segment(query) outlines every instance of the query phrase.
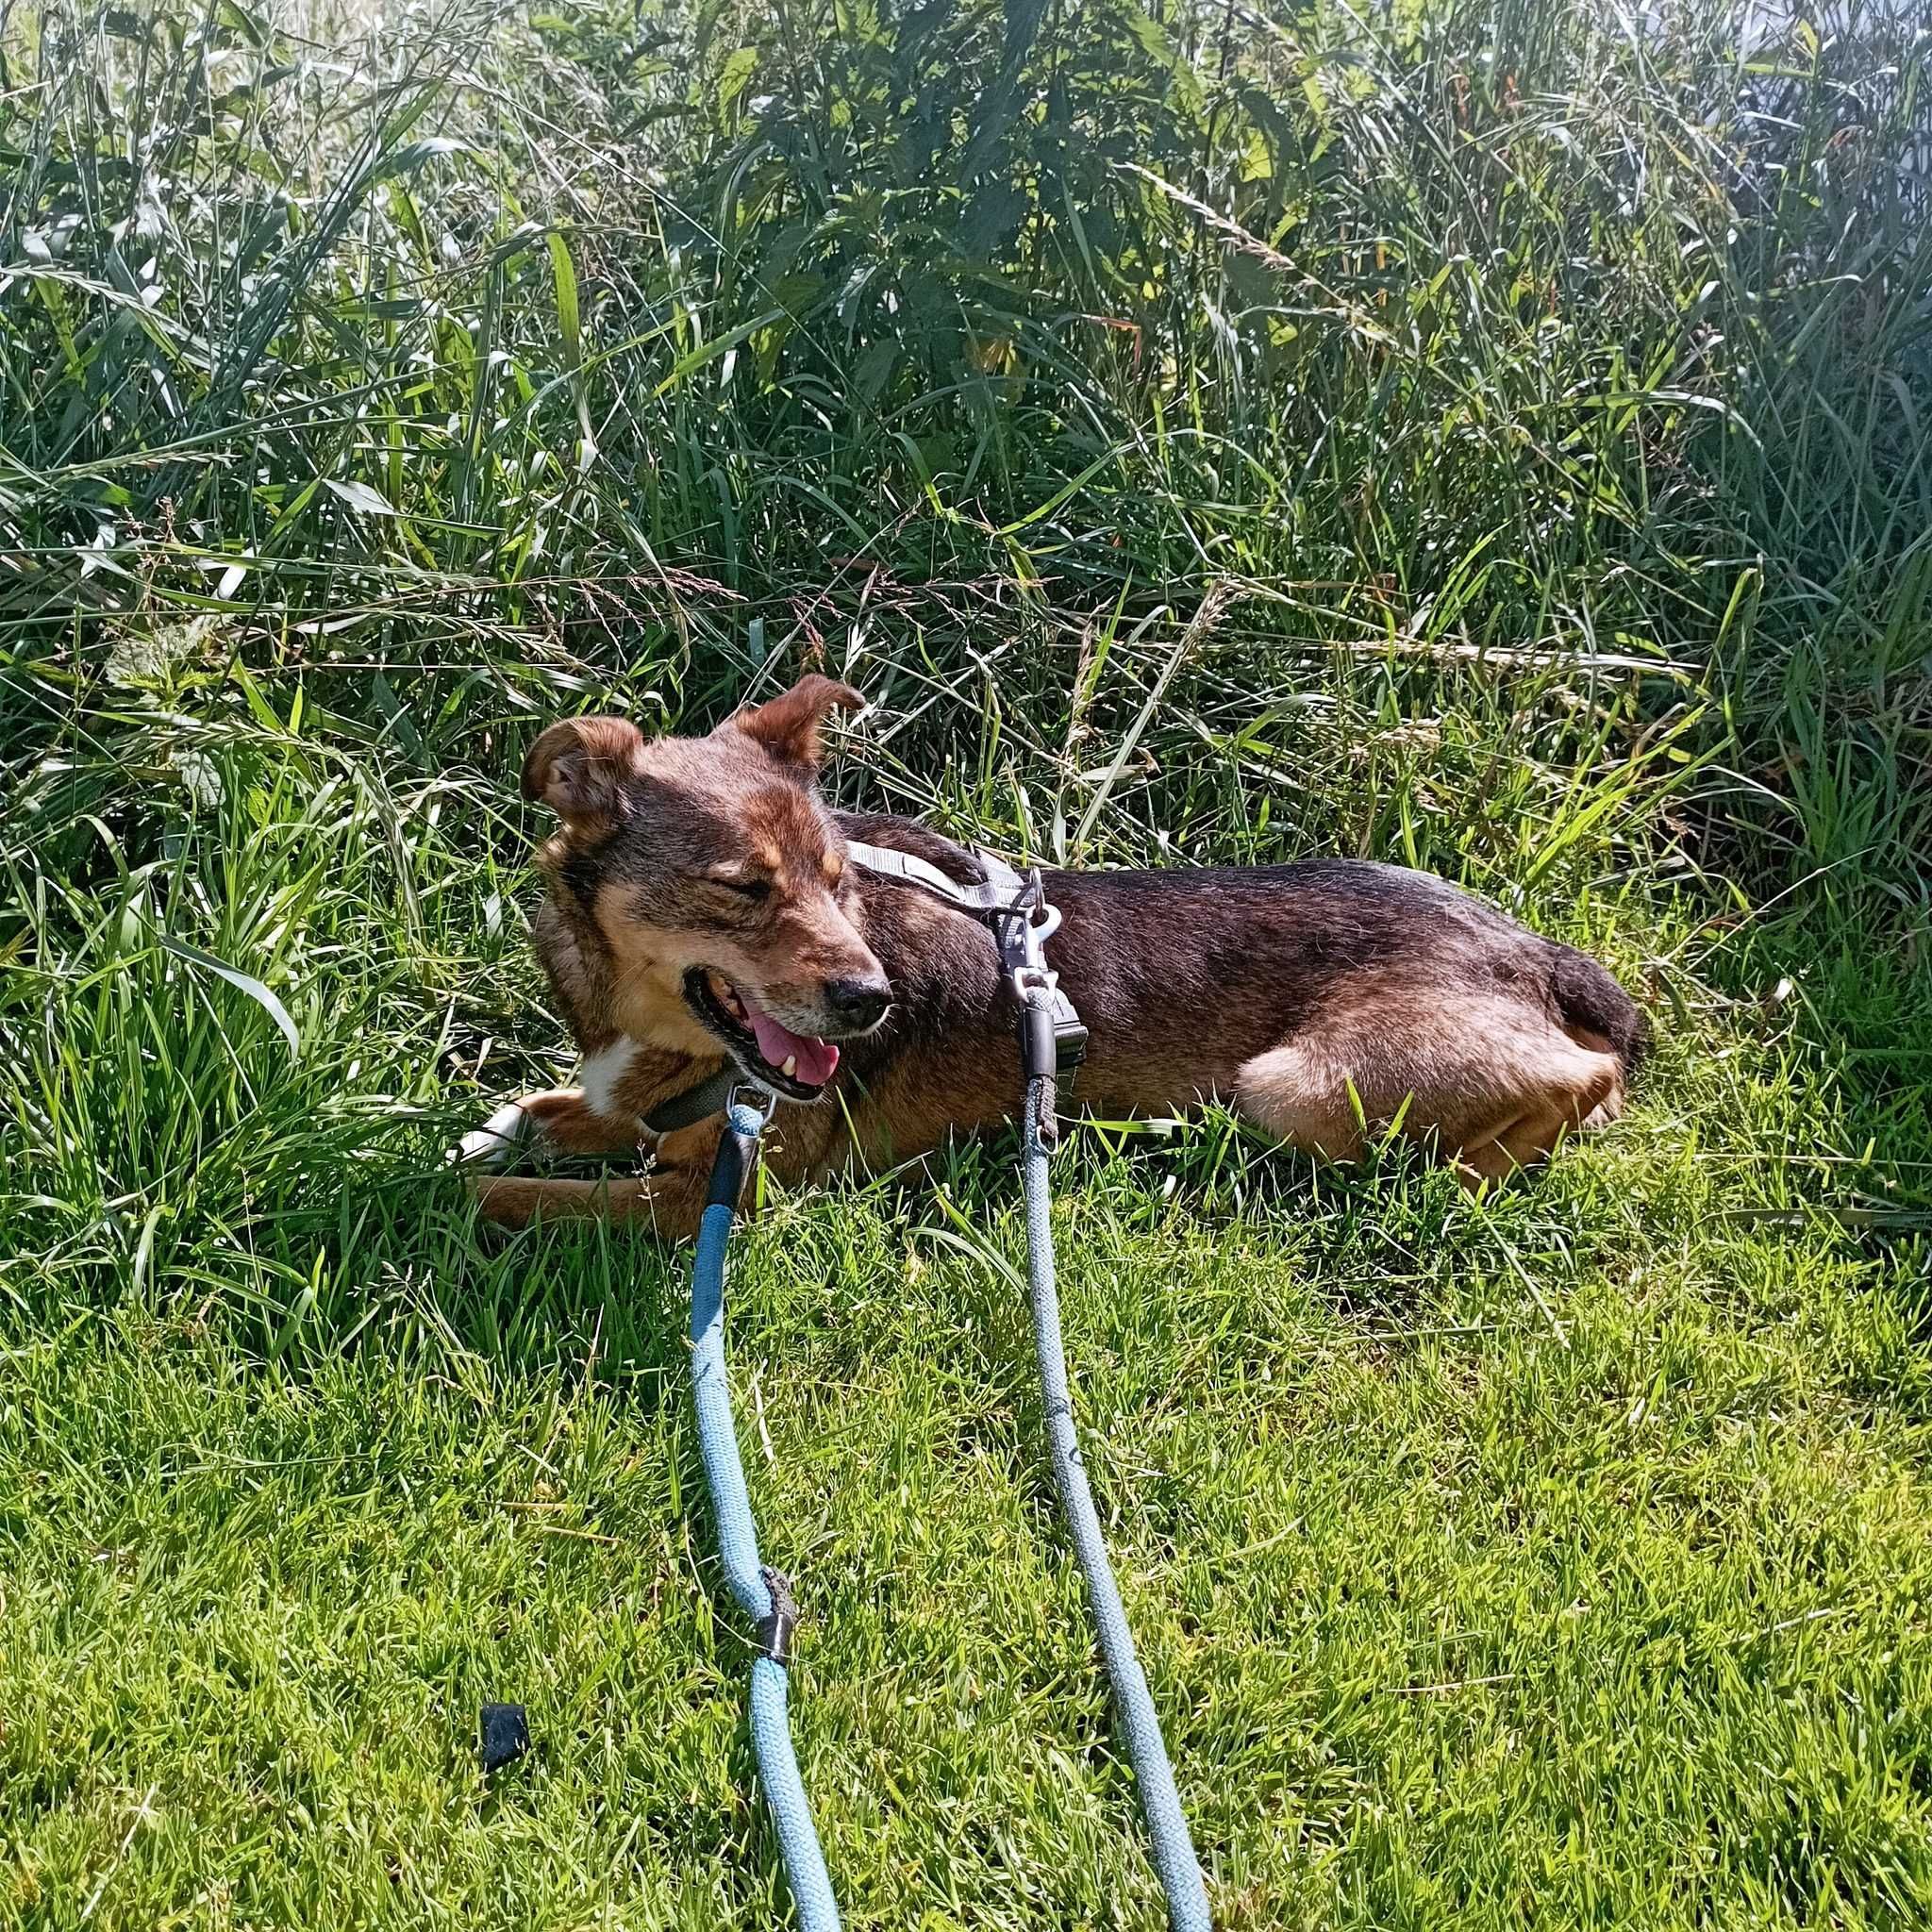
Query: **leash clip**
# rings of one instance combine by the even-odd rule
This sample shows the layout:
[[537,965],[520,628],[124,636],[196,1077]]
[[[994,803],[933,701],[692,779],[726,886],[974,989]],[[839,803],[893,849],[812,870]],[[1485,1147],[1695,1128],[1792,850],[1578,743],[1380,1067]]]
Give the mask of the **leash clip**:
[[1041,870],[1035,866],[1010,903],[994,910],[991,916],[997,924],[997,941],[1012,990],[1023,1004],[1034,989],[1054,992],[1058,976],[1046,964],[1042,946],[1060,928],[1062,913],[1046,900]]
[[1059,989],[1058,973],[1046,964],[1043,946],[1061,925],[1062,912],[1045,899],[1041,874],[1036,866],[1010,908],[999,939],[1010,986],[1023,1008],[1021,1041],[1024,1070],[1028,1081],[1050,1074],[1058,1088],[1070,1088],[1083,1060],[1089,1034],[1071,1000]]
[[758,1115],[760,1129],[769,1124],[774,1113],[779,1097],[775,1091],[757,1081],[744,1080],[732,1085],[727,1100],[727,1109],[742,1106]]

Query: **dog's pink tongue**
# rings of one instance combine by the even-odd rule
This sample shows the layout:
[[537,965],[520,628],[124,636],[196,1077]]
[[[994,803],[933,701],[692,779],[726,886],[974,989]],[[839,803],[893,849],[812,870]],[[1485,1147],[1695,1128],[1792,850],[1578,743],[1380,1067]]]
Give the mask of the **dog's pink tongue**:
[[838,1045],[816,1037],[799,1036],[747,1000],[743,1004],[761,1054],[772,1066],[782,1068],[788,1058],[796,1056],[795,1077],[808,1085],[823,1086],[830,1079],[839,1063],[840,1052]]

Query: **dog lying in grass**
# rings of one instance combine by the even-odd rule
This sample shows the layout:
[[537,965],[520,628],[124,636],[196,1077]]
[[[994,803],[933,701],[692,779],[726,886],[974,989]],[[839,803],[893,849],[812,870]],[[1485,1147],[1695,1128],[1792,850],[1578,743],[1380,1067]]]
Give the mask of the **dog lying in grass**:
[[[550,725],[529,749],[523,788],[561,820],[539,858],[550,889],[534,925],[540,958],[583,1056],[580,1085],[525,1096],[470,1141],[496,1147],[526,1131],[568,1153],[615,1153],[638,1145],[642,1117],[731,1064],[783,1096],[763,1156],[786,1184],[926,1155],[950,1136],[1016,1117],[1023,1096],[1013,995],[986,925],[922,891],[873,876],[844,858],[847,839],[914,853],[961,881],[980,876],[973,854],[908,819],[832,812],[816,789],[824,717],[863,702],[851,688],[816,674],[700,738],[647,741],[625,719],[584,716]],[[1431,875],[1368,861],[1321,860],[1263,868],[1045,874],[1047,897],[1065,916],[1046,953],[1091,1032],[1077,1097],[1105,1115],[1172,1114],[1212,1096],[1291,1146],[1329,1158],[1357,1158],[1391,1122],[1450,1161],[1472,1186],[1545,1158],[1567,1132],[1615,1119],[1645,1043],[1641,1013],[1606,969]],[[695,1233],[723,1118],[717,1115],[658,1139],[648,1173],[605,1180],[483,1174],[474,1183],[485,1215],[516,1225],[540,1216],[609,1215],[681,1238]]]

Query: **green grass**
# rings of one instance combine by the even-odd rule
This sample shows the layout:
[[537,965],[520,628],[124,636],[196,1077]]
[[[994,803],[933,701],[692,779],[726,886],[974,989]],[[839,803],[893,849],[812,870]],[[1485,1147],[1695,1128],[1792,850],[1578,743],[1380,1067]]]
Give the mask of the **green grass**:
[[[27,1926],[768,1925],[788,1910],[741,1723],[745,1641],[718,1588],[683,1380],[685,1257],[599,1231],[479,1229],[441,1150],[502,1095],[568,1070],[524,936],[533,891],[515,764],[541,720],[592,703],[684,727],[820,662],[881,700],[841,747],[839,795],[1085,864],[1370,853],[1454,876],[1609,960],[1652,1010],[1660,1047],[1629,1118],[1537,1179],[1473,1201],[1402,1149],[1343,1173],[1272,1154],[1222,1117],[1170,1131],[1089,1127],[1056,1158],[1070,1346],[1096,1488],[1225,1925],[1919,1925],[1932,1913],[1932,658],[1927,42],[1910,7],[1863,6],[1747,42],[1719,0],[1666,8],[1640,33],[1606,5],[1215,8],[716,8],[97,10],[58,1],[0,19],[0,1921]],[[1025,1326],[1011,1146],[959,1147],[941,1172],[773,1201],[737,1251],[731,1303],[735,1391],[766,1547],[804,1580],[799,1748],[853,1925],[1156,1926],[1158,1899],[1048,1485]],[[534,1755],[486,1783],[473,1738],[484,1698],[529,1705]]]

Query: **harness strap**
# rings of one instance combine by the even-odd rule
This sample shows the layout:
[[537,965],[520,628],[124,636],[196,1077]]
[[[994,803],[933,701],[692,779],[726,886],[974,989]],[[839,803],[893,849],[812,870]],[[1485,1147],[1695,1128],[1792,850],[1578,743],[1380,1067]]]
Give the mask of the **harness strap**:
[[[1042,991],[1051,1030],[1053,1073],[1058,1087],[1071,1087],[1084,1056],[1089,1034],[1074,1006],[1044,961],[1043,941],[1058,927],[1059,914],[1047,903],[1038,867],[1024,877],[995,855],[976,847],[973,853],[987,876],[979,884],[964,885],[929,862],[900,850],[848,840],[847,859],[883,880],[923,888],[954,908],[989,924],[1016,997],[1031,1009],[1033,991]],[[1023,1038],[1029,1072],[1046,1036],[1035,1037],[1039,1022],[1023,1017]]]
[[1005,911],[1025,885],[1021,875],[997,856],[976,848],[974,855],[986,874],[976,885],[959,882],[930,862],[900,849],[847,841],[845,849],[847,859],[872,874],[897,882],[923,887],[962,910],[981,915]]

